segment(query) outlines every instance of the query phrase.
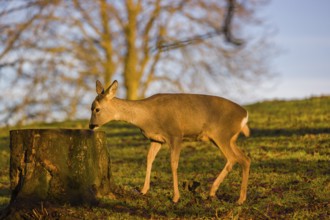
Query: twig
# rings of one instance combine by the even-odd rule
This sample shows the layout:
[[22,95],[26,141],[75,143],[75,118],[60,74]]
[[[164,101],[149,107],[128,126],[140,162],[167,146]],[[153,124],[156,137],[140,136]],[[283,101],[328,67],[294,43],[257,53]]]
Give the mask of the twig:
[[156,47],[151,49],[152,53],[158,50],[163,51],[167,51],[171,50],[176,49],[200,42],[210,38],[224,34],[227,42],[237,46],[241,46],[245,42],[243,40],[239,39],[233,37],[231,31],[231,24],[235,9],[235,0],[228,0],[227,13],[224,20],[224,24],[222,29],[217,30],[209,32],[204,34],[196,35],[192,37],[190,37],[172,42],[164,42],[159,43]]

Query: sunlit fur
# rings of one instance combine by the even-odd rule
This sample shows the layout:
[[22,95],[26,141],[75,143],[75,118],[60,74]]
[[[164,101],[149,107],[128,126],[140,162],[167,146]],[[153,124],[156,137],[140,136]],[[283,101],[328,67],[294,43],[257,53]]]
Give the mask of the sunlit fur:
[[170,146],[171,156],[171,164],[174,190],[173,201],[178,202],[180,195],[178,187],[178,183],[177,170],[183,137],[187,136],[206,141],[210,140],[220,149],[227,160],[227,163],[214,182],[210,191],[210,196],[214,197],[219,186],[236,163],[240,164],[242,168],[242,184],[238,203],[241,204],[246,200],[246,195],[250,165],[250,159],[236,146],[236,140],[240,132],[249,135],[249,129],[247,125],[248,119],[248,114],[246,110],[237,104],[221,97],[191,94],[158,94],[142,100],[134,101],[123,100],[115,97],[118,85],[117,81],[114,81],[108,89],[104,90],[100,82],[96,82],[96,90],[98,94],[92,105],[92,113],[90,121],[90,128],[95,129],[112,120],[120,120],[128,122],[135,125],[140,128],[143,134],[151,141],[151,145],[147,158],[147,168],[145,182],[141,192],[145,195],[150,187],[150,176],[153,162],[162,144],[166,143]]

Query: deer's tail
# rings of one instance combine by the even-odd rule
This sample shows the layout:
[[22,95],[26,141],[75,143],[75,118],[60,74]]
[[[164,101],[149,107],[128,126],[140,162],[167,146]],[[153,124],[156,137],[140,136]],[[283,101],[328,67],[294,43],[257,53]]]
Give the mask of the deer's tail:
[[246,136],[244,137],[249,137],[250,135],[250,130],[247,124],[245,124],[242,129],[241,132]]
[[241,123],[241,132],[247,137],[251,136],[250,135],[250,130],[247,124],[248,120],[248,114],[247,112],[245,119],[244,117]]

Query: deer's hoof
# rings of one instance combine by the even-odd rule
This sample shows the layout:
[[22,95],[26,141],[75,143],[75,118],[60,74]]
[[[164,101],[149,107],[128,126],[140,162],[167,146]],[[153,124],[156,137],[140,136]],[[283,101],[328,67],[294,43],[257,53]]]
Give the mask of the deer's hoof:
[[236,202],[238,205],[242,205],[244,203],[245,199],[240,199]]
[[174,197],[172,201],[174,202],[172,203],[178,203],[179,199],[179,197]]
[[145,195],[148,191],[149,190],[144,188],[139,192],[143,195]]
[[207,199],[213,201],[216,200],[216,196],[214,195],[211,196],[210,194],[207,198],[209,198]]

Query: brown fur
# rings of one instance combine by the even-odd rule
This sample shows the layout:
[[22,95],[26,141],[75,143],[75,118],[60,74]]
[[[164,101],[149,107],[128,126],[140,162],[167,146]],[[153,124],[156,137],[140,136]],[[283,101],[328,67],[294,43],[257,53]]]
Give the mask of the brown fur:
[[98,95],[92,105],[92,113],[90,123],[91,129],[101,126],[106,123],[113,120],[122,120],[133,124],[140,128],[142,132],[151,142],[150,148],[147,159],[147,169],[145,183],[141,191],[144,195],[149,190],[150,184],[150,175],[153,162],[162,144],[166,143],[170,146],[174,193],[173,201],[177,202],[180,196],[178,186],[177,170],[183,137],[188,136],[203,140],[210,140],[220,149],[227,160],[225,167],[219,174],[214,182],[209,195],[213,198],[219,186],[236,162],[242,166],[242,183],[240,197],[237,203],[241,204],[245,201],[250,164],[250,159],[236,146],[236,139],[241,131],[245,136],[249,136],[250,132],[247,125],[248,115],[246,110],[237,104],[224,98],[213,96],[190,94],[158,94],[143,100],[135,101],[131,101],[115,98],[118,83],[115,81],[105,92],[100,82],[97,82],[96,88]]

